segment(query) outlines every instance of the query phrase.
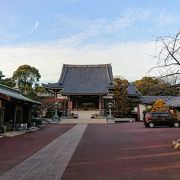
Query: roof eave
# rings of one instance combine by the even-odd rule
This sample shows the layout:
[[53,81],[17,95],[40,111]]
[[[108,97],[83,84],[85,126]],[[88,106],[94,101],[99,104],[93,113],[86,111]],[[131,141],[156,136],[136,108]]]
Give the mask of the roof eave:
[[92,95],[106,95],[109,93],[105,92],[107,93],[61,93],[61,95],[66,96],[74,96],[72,95],[76,96],[81,95],[79,96]]

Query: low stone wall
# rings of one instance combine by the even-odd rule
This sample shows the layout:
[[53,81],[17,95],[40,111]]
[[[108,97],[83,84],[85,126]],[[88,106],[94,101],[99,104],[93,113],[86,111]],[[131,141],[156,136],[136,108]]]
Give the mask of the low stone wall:
[[115,118],[115,122],[135,122],[135,118]]

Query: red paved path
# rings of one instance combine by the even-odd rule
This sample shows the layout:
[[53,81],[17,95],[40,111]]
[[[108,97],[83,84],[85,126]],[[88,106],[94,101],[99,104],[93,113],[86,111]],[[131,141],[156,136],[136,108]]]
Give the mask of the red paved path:
[[123,123],[121,124],[95,125],[89,125],[84,134],[65,172],[62,177],[63,180],[157,180],[180,180],[180,151],[174,151],[170,142],[180,137],[180,128],[154,128],[152,129],[146,128],[140,123]]
[[56,124],[52,125],[48,125],[42,130],[37,131],[34,133],[30,133],[13,137],[9,138],[8,137],[2,138],[0,138],[0,175],[1,175],[5,172],[18,164],[28,157],[30,156],[51,142],[58,137],[63,134],[68,130],[74,126],[72,125],[59,125]]

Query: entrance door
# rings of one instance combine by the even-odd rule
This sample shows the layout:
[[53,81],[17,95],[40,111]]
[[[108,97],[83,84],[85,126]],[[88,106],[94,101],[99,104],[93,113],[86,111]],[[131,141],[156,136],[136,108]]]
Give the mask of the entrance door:
[[75,98],[73,98],[73,109],[82,110],[92,110],[99,109],[99,98],[96,96],[79,96]]

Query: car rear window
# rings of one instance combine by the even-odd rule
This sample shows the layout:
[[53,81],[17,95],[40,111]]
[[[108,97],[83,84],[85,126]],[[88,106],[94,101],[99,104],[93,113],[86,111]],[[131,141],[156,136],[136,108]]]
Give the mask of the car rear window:
[[145,118],[148,119],[152,118],[152,114],[150,113],[146,113]]
[[165,113],[159,112],[160,113],[154,112],[149,112],[151,113],[146,113],[145,118],[148,119],[156,118],[161,117],[168,117],[171,116],[167,113]]
[[166,113],[152,113],[152,115],[154,118],[159,117],[168,117],[170,115]]

